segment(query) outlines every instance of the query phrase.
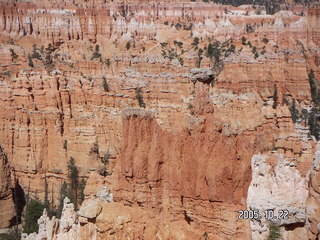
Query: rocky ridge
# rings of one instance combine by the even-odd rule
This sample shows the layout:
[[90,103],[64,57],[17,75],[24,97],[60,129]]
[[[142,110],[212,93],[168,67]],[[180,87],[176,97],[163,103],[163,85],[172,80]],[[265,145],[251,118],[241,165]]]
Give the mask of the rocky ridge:
[[[317,172],[313,164],[315,141],[309,136],[300,134],[301,128],[292,123],[288,102],[294,99],[303,107],[310,105],[311,100],[308,74],[311,68],[319,80],[319,8],[315,6],[309,8],[297,7],[271,15],[256,15],[251,8],[236,8],[202,3],[165,3],[150,5],[129,4],[127,13],[122,13],[121,6],[116,4],[90,9],[67,5],[64,9],[19,2],[16,7],[9,4],[1,6],[1,61],[0,103],[2,107],[0,114],[0,142],[6,151],[12,170],[25,192],[44,198],[44,180],[48,182],[51,195],[56,199],[67,171],[66,161],[73,155],[82,175],[88,179],[86,195],[90,195],[103,185],[110,186],[115,203],[103,204],[100,215],[96,216],[96,223],[90,222],[91,217],[74,218],[62,232],[73,235],[77,225],[91,239],[111,239],[114,234],[119,239],[154,239],[194,239],[207,234],[210,239],[248,239],[257,237],[257,232],[266,234],[267,224],[255,229],[255,223],[238,219],[238,210],[261,206],[265,199],[253,200],[264,189],[270,190],[275,182],[284,187],[282,177],[288,174],[290,182],[299,181],[294,192],[305,193],[291,203],[292,195],[271,194],[267,204],[276,205],[279,197],[304,217],[283,224],[285,239],[307,237],[314,240],[318,233],[317,200]],[[210,70],[214,65],[209,56],[202,55],[201,68],[196,68],[198,53],[192,46],[195,36],[200,38],[199,49],[210,43],[209,37],[222,42],[231,38],[236,51],[223,59],[225,65],[217,77]],[[33,43],[46,46],[51,42],[55,48],[54,69],[49,72],[38,59],[33,59],[34,67],[28,67],[28,53],[32,54]],[[160,43],[168,43],[178,56],[181,52],[174,40],[183,42],[183,64],[177,57],[173,59],[163,56],[162,51],[172,51]],[[97,173],[106,152],[111,156],[108,168],[112,176],[103,177]],[[119,226],[104,229],[98,221],[113,221],[118,215],[123,217]],[[92,59],[95,45],[99,43],[101,58]],[[142,99],[146,108],[137,99],[137,89],[141,89]],[[10,48],[20,56],[12,60]],[[277,91],[277,107],[273,108],[275,91]],[[4,173],[3,183],[9,182],[8,175]],[[256,59],[250,42],[259,54]],[[315,208],[305,209],[311,201]],[[309,176],[313,184],[311,188],[307,184]],[[88,221],[87,227],[82,228],[82,221]],[[40,222],[48,223],[45,215]],[[272,176],[273,168],[279,178]],[[246,39],[245,44],[241,43],[243,35]],[[77,216],[71,209],[69,215]],[[292,223],[300,223],[292,229]],[[265,177],[259,180],[262,171]],[[91,150],[98,145],[98,151]],[[158,231],[152,225],[160,226]],[[9,226],[5,221],[3,227]]]

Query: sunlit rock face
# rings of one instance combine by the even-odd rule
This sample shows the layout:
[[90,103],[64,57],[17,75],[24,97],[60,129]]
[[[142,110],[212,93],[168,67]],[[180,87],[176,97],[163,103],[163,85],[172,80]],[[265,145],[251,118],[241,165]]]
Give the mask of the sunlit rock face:
[[[34,1],[2,2],[0,8],[0,141],[7,158],[0,158],[0,208],[6,217],[0,217],[0,227],[8,227],[15,214],[11,189],[13,181],[18,180],[24,194],[44,199],[46,181],[50,197],[57,206],[62,182],[68,180],[67,163],[71,156],[75,159],[81,177],[87,179],[85,193],[86,199],[78,212],[67,202],[61,219],[48,219],[45,213],[39,221],[39,233],[23,237],[30,239],[172,239],[261,239],[268,235],[268,221],[239,220],[239,211],[249,208],[261,210],[286,208],[292,213],[288,220],[279,223],[282,236],[286,239],[315,239],[319,233],[318,176],[316,141],[309,133],[308,121],[303,120],[302,109],[311,112],[312,98],[308,75],[312,68],[316,80],[320,80],[319,67],[320,51],[319,6],[287,5],[273,15],[258,11],[251,6],[234,7],[200,2],[183,3],[166,1],[149,3],[135,1],[125,4],[101,1],[74,1],[50,0],[45,2]],[[293,123],[291,110],[294,100],[299,111],[299,122]]]
[[[254,155],[252,159],[252,173],[253,178],[248,193],[248,208],[258,210],[262,218],[263,219],[252,221],[251,226],[253,233],[252,237],[255,239],[265,239],[268,235],[268,219],[269,217],[265,211],[272,211],[278,219],[271,219],[281,226],[300,225],[302,226],[306,224],[307,216],[305,209],[308,195],[308,178],[303,178],[293,162],[286,161],[282,155],[273,156],[279,159],[276,166],[272,166],[267,163],[267,156],[258,155]],[[285,239],[306,239],[307,228],[301,229],[297,228],[294,233],[285,233]],[[284,212],[283,217],[279,216]]]

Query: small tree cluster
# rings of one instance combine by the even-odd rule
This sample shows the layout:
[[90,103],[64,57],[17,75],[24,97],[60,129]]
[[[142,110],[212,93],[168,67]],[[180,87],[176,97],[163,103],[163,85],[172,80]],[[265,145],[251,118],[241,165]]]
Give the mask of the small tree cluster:
[[177,23],[173,26],[177,29],[175,30],[180,30],[182,28],[182,24],[178,23]]
[[174,44],[175,48],[170,47],[168,44],[169,43],[163,42],[161,43],[162,51],[162,55],[164,58],[168,58],[170,60],[177,59],[182,67],[184,63],[182,56],[185,52],[183,49],[183,43],[178,41],[174,41]]
[[97,59],[100,59],[100,61],[102,61],[101,58],[102,56],[100,53],[100,47],[101,46],[97,45],[95,46],[95,50],[92,55],[91,60],[99,58]]
[[259,57],[259,52],[258,54],[257,47],[255,46],[252,47],[252,52],[254,55],[254,57],[255,59]]
[[12,61],[13,61],[19,57],[19,55],[15,53],[14,49],[10,49],[10,52]]
[[12,229],[7,233],[0,233],[0,239],[3,240],[20,240],[21,238],[21,232],[19,230],[17,231],[13,229]]
[[254,31],[254,29],[251,24],[246,24],[246,32],[249,33],[253,33]]
[[[212,2],[227,5],[237,6],[244,5],[257,5],[258,7],[260,6],[265,9],[267,14],[273,14],[279,11],[280,9],[280,4],[285,2],[285,0],[272,0],[274,1],[266,0],[210,0]],[[203,0],[205,2],[209,2],[209,0]],[[296,2],[299,0],[295,0]]]
[[[229,56],[233,53],[235,52],[236,48],[234,44],[231,44],[232,40],[233,39],[230,39],[224,42],[216,41],[212,43],[211,42],[204,48],[206,56],[212,61],[213,65],[212,69],[214,73],[215,77],[217,77],[222,71],[224,67],[224,59]],[[214,77],[211,82],[211,86],[214,86]]]
[[28,55],[28,65],[33,68],[34,66],[32,59],[37,59],[41,61],[42,61],[43,64],[47,71],[52,71],[54,67],[53,59],[52,57],[52,53],[56,50],[50,42],[47,47],[48,48],[44,48],[43,46],[40,48],[38,48],[34,43],[33,48],[33,50],[31,55]]
[[269,40],[268,38],[264,37],[262,40],[262,41],[264,44],[268,44]]
[[45,47],[45,53],[44,51],[45,57],[44,55],[43,63],[45,67],[48,71],[52,71],[54,67],[52,56],[52,54],[55,50],[52,44],[50,42],[47,47],[46,49]]
[[235,45],[231,44],[230,45],[231,41],[230,39],[222,43],[220,41],[216,41],[212,43],[208,43],[210,44],[205,48],[206,52],[206,56],[215,61],[215,62],[219,62],[220,61],[222,57],[228,57],[230,54],[235,52]]
[[34,58],[40,60],[42,60],[42,54],[43,50],[41,51],[34,43],[33,47],[33,51],[31,55],[31,59]]

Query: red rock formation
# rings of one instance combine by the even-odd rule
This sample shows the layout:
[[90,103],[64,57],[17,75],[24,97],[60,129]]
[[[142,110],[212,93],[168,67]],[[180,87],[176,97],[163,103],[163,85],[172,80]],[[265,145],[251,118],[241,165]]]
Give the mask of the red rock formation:
[[[50,5],[37,5],[32,3],[2,4],[0,18],[1,40],[4,44],[0,52],[1,73],[0,92],[0,142],[6,150],[10,164],[25,192],[43,198],[45,178],[56,203],[62,181],[66,179],[67,161],[71,156],[75,158],[82,176],[90,176],[87,188],[87,196],[94,192],[98,186],[108,183],[120,208],[127,211],[131,219],[128,228],[115,230],[119,239],[124,238],[123,232],[133,227],[134,238],[151,239],[157,232],[152,226],[160,226],[159,234],[165,239],[181,239],[173,234],[177,230],[188,239],[197,239],[206,232],[210,239],[250,239],[251,233],[248,221],[237,220],[238,210],[247,208],[247,193],[251,178],[251,159],[254,154],[269,153],[275,149],[289,161],[295,162],[298,170],[305,178],[312,163],[314,144],[310,137],[303,141],[291,119],[287,103],[294,99],[305,108],[311,101],[308,73],[313,68],[317,79],[319,75],[319,8],[304,9],[306,16],[297,16],[291,11],[282,11],[274,15],[254,15],[252,9],[231,8],[225,13],[224,6],[201,3],[174,3],[130,4],[126,7],[116,3],[89,8],[66,1],[57,6],[53,0]],[[224,58],[223,70],[214,80],[214,87],[204,82],[193,82],[190,69],[195,67],[198,55],[191,45],[195,36],[202,38],[198,47],[203,49],[209,42],[208,37],[222,41],[232,38],[237,51]],[[34,68],[29,67],[27,54],[32,52],[32,43],[44,44],[53,43],[56,49],[52,57],[55,71],[49,71],[43,59],[33,58]],[[169,60],[161,55],[161,42],[167,42],[174,50],[173,40],[182,41],[184,50],[183,64],[176,59]],[[94,172],[102,166],[101,160],[107,152],[111,155],[109,171],[113,174],[105,178]],[[146,109],[139,107],[136,89],[141,87]],[[214,63],[204,55],[200,68],[211,68]],[[91,43],[97,43],[100,47],[101,58],[93,59],[95,46]],[[272,108],[275,90],[278,98],[276,110]],[[10,47],[20,56],[16,59],[11,58]],[[178,30],[173,26],[179,22],[187,29]],[[96,224],[101,228],[106,217],[102,216]],[[256,58],[253,53],[253,45],[259,53]],[[312,237],[316,234],[312,220]],[[100,238],[104,240],[106,235],[102,230]],[[241,43],[242,36],[246,37],[246,44]],[[110,91],[104,89],[105,80]],[[126,48],[127,41],[131,43],[130,48]],[[98,146],[98,151],[92,151],[94,146]],[[193,23],[191,30],[186,27]]]
[[0,146],[0,178],[1,182],[0,189],[0,209],[1,215],[0,224],[0,228],[6,228],[11,226],[12,222],[16,221],[12,218],[16,215],[15,207],[13,203],[12,193],[11,188],[12,188],[11,184],[10,171],[7,157],[4,151],[3,150],[2,146]]

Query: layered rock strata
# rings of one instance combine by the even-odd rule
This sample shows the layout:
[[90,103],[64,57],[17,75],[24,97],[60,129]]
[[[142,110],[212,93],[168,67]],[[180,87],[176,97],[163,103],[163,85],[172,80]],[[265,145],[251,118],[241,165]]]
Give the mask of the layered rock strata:
[[[265,223],[257,227],[255,222],[238,219],[238,211],[249,207],[262,209],[264,204],[273,207],[288,199],[286,207],[297,213],[291,222],[283,223],[283,236],[289,239],[313,239],[318,235],[317,194],[317,168],[313,159],[316,141],[304,132],[309,130],[303,123],[300,127],[292,122],[289,106],[294,99],[301,108],[308,108],[311,102],[308,74],[312,68],[319,80],[319,7],[292,6],[286,11],[281,11],[273,15],[256,15],[254,9],[248,6],[239,8],[203,3],[181,3],[129,4],[126,10],[116,3],[90,8],[73,5],[67,1],[63,8],[58,5],[36,5],[32,3],[3,4],[0,18],[1,38],[0,125],[0,142],[4,147],[9,161],[3,169],[10,165],[25,193],[43,198],[46,181],[56,205],[61,184],[67,179],[67,160],[74,156],[82,178],[88,178],[86,192],[87,197],[105,184],[110,187],[115,203],[101,204],[95,217],[75,213],[70,204],[68,215],[73,216],[70,221],[63,216],[58,227],[58,220],[50,220],[44,215],[40,221],[41,231],[51,236],[89,239],[155,239],[196,239],[207,236],[211,239],[254,239],[268,235]],[[218,76],[214,70],[215,64],[207,53],[200,56],[194,45],[195,37],[199,40],[198,48],[205,49],[214,40],[231,41],[235,48],[234,52],[225,56]],[[45,58],[47,50],[41,50],[41,45],[47,46],[53,43],[54,51],[50,56],[54,65],[51,70]],[[37,45],[44,59],[32,58],[34,67],[29,66],[28,54],[33,55],[33,44]],[[108,170],[111,175],[105,177],[98,174],[106,154],[109,158]],[[1,180],[6,187],[10,181],[6,169]],[[0,194],[7,196],[7,186]],[[287,186],[287,181],[300,184]],[[310,178],[313,188],[308,185],[310,171]],[[267,200],[262,193],[269,193]],[[12,50],[19,56],[15,59]],[[94,43],[99,45],[98,52]],[[14,218],[14,213],[7,214]]]

